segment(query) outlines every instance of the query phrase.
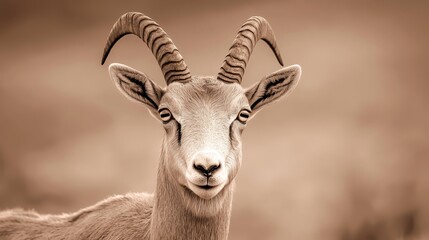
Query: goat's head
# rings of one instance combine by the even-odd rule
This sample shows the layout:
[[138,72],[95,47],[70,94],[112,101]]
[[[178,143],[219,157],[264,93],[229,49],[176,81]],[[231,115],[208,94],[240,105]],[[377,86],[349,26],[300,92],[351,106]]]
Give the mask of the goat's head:
[[241,134],[247,123],[262,107],[290,93],[297,84],[301,73],[301,68],[297,65],[284,68],[265,77],[259,82],[245,90],[240,84],[249,58],[256,43],[261,39],[268,43],[281,65],[283,65],[273,32],[267,21],[261,17],[253,17],[246,21],[242,26],[227,55],[217,77],[202,77],[192,76],[182,57],[170,38],[151,18],[139,13],[127,13],[116,22],[109,35],[102,60],[102,65],[114,44],[124,35],[133,34],[142,39],[153,52],[161,68],[168,86],[163,88],[152,81],[143,73],[121,64],[112,64],[109,69],[111,77],[121,92],[130,99],[145,104],[155,118],[161,122],[166,132],[163,152],[165,161],[161,164],[167,174],[167,178],[177,184],[188,202],[195,197],[196,201],[205,202],[221,198],[225,189],[230,187],[241,164]]

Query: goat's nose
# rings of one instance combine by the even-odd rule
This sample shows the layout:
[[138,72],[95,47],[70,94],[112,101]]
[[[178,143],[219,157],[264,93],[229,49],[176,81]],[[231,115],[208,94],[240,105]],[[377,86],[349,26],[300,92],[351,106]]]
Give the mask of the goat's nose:
[[194,169],[201,173],[203,175],[209,177],[218,169],[221,167],[220,156],[219,158],[218,154],[213,154],[203,153],[195,156],[193,165]]

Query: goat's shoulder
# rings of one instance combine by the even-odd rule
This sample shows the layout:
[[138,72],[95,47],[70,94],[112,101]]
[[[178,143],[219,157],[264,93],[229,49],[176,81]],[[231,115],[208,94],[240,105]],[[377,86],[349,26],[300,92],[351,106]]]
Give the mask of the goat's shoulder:
[[0,239],[44,239],[48,238],[57,239],[123,239],[123,236],[128,236],[128,239],[146,239],[149,235],[149,229],[153,205],[153,196],[145,193],[130,193],[125,195],[119,195],[110,197],[94,205],[70,214],[50,215],[45,215],[39,214],[33,211],[25,211],[17,209],[0,212]]
[[67,220],[78,235],[79,238],[93,238],[120,239],[120,236],[128,236],[129,239],[136,238],[143,239],[148,233],[151,219],[153,204],[153,196],[145,193],[128,193],[130,194],[114,196],[100,202],[93,206],[81,210],[69,216]]

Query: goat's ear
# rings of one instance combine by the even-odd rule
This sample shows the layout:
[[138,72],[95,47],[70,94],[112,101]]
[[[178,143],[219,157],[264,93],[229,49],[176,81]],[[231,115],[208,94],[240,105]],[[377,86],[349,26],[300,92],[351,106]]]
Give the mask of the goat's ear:
[[269,103],[274,102],[285,96],[289,95],[296,86],[300,78],[301,72],[301,67],[298,65],[293,65],[281,69],[265,77],[260,81],[248,89],[247,89],[245,93],[251,107],[253,115],[258,111],[264,106]]
[[130,100],[146,104],[153,115],[158,117],[158,106],[162,97],[165,91],[155,83],[148,78],[145,74],[138,71],[132,68],[122,64],[114,63],[109,66],[109,70],[110,76],[119,90]]

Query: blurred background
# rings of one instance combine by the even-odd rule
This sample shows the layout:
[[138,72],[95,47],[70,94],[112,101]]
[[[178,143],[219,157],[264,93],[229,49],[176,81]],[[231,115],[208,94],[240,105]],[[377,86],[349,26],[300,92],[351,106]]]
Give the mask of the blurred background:
[[[70,212],[93,204],[109,195],[154,190],[163,129],[149,114],[144,106],[131,103],[118,92],[109,78],[107,68],[111,62],[120,62],[143,71],[160,85],[165,85],[155,58],[137,37],[127,36],[115,46],[105,66],[100,65],[102,51],[111,26],[124,13],[130,11],[143,12],[156,20],[172,38],[194,75],[215,75],[219,68],[241,24],[252,15],[262,15],[272,24],[286,65],[300,64],[304,70],[299,86],[288,99],[263,110],[249,124],[243,135],[243,165],[237,178],[229,239],[269,239],[330,240],[429,239],[429,113],[428,109],[429,5],[427,1],[207,1],[100,1],[69,0],[9,1],[0,0],[0,209],[20,207],[44,213]],[[249,86],[280,67],[267,45],[261,41],[257,46],[248,65],[244,79],[244,86]]]

